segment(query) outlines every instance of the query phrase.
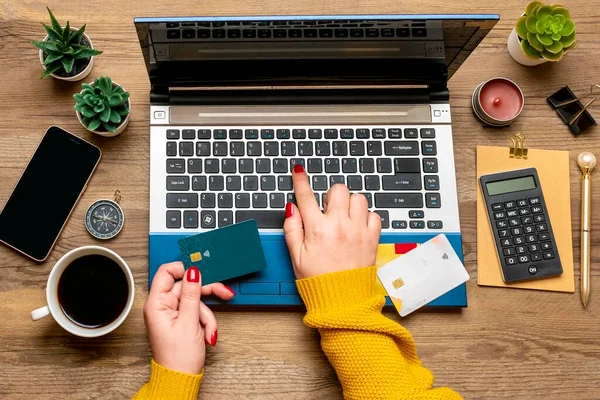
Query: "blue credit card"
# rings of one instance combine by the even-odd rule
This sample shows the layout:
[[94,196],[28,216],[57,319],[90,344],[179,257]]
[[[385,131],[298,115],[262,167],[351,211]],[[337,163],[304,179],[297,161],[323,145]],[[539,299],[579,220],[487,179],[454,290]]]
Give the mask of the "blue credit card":
[[261,270],[267,267],[256,221],[249,220],[237,224],[188,237],[178,240],[181,258],[186,270],[192,265],[200,269],[203,285],[235,278]]

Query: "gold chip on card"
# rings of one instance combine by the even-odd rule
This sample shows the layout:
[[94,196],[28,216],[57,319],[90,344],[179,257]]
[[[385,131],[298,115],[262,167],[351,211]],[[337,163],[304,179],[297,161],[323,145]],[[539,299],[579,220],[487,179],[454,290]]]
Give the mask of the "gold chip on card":
[[201,252],[191,253],[190,256],[191,262],[197,262],[202,260],[202,254]]
[[400,287],[404,286],[404,281],[400,278],[398,278],[392,282],[393,287],[396,289],[400,288]]

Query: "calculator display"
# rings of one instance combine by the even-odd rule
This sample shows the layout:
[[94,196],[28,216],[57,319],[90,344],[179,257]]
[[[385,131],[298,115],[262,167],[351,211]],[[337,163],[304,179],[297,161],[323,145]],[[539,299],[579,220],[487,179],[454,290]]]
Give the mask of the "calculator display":
[[486,186],[488,193],[491,196],[507,193],[520,191],[532,189],[536,188],[535,180],[533,176],[527,176],[523,177],[492,182],[487,183]]

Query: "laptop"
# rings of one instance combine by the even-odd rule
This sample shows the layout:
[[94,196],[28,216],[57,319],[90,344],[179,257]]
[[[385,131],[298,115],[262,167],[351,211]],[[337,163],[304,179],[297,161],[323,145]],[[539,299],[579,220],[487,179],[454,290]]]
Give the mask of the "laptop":
[[[460,258],[462,253],[449,96],[447,82],[500,18],[496,15],[347,15],[339,16],[267,16],[136,18],[134,22],[150,81],[150,194],[149,283],[160,265],[179,259],[178,239],[250,219],[257,220],[268,268],[228,283],[238,294],[227,304],[254,306],[288,306],[301,305],[282,230],[285,203],[294,199],[290,170],[303,163],[320,206],[328,188],[337,183],[346,184],[351,192],[363,193],[368,199],[370,209],[380,215],[382,224],[381,243],[407,244],[422,243],[439,234],[446,234]],[[430,306],[467,307],[466,289],[465,284],[431,302]]]

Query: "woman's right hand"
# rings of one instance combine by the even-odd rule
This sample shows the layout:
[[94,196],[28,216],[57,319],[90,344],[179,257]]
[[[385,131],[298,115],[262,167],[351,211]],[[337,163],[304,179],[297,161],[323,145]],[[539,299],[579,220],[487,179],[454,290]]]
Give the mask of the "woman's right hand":
[[321,212],[309,183],[309,179],[301,165],[297,165],[294,169],[292,176],[297,205],[289,202],[286,206],[286,218],[284,224],[285,237],[290,252],[295,274],[298,279],[307,278],[327,273],[375,265],[376,255],[381,229],[381,221],[379,215],[369,211],[366,198],[361,194],[350,194],[345,185],[337,184],[330,188],[324,202],[324,212]]

